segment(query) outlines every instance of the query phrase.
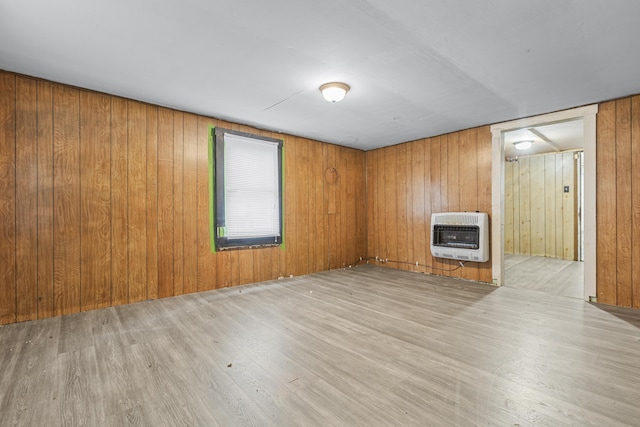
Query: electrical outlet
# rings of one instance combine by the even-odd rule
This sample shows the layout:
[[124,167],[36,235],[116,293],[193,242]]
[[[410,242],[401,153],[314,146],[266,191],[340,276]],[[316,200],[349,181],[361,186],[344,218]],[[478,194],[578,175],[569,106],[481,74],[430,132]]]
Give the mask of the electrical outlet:
[[564,193],[569,193],[570,191],[570,186],[566,185],[568,186],[564,186]]

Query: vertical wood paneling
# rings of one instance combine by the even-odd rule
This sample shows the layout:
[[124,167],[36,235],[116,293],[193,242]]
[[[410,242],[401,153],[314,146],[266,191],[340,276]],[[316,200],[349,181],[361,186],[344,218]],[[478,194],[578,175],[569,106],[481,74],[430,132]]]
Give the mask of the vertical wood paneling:
[[[354,149],[354,164],[348,167],[355,168],[356,183],[353,186],[353,198],[357,201],[353,207],[356,211],[357,222],[356,233],[354,237],[357,243],[357,251],[354,261],[358,262],[360,258],[364,259],[367,255],[367,246],[366,237],[367,233],[366,220],[366,200],[363,196],[366,192],[366,170],[365,153]],[[346,214],[351,215],[348,211]],[[347,232],[352,233],[352,231]]]
[[[308,140],[301,138],[296,138],[295,142],[296,146],[296,162],[295,166],[296,184],[296,212],[309,212],[309,145]],[[295,275],[301,275],[308,274],[309,270],[309,215],[296,216],[296,225],[297,237],[296,241],[297,247],[297,255]]]
[[346,237],[343,231],[346,227],[346,217],[345,213],[346,201],[346,188],[348,184],[348,172],[345,166],[346,160],[346,156],[342,147],[335,146],[335,162],[339,175],[338,184],[335,195],[336,199],[336,243],[335,247],[336,259],[336,268],[345,268],[345,255]]
[[[207,126],[214,120],[58,85],[0,71],[0,251],[1,267],[0,323],[6,323],[73,312],[105,306],[240,283],[240,253],[210,253],[208,242]],[[295,137],[283,136],[291,142],[287,162],[294,166],[287,178],[286,199],[287,245],[285,250],[248,251],[243,263],[251,263],[252,280],[338,267],[365,255],[412,261],[425,255],[425,264],[440,263],[428,256],[430,212],[456,209],[490,211],[491,137],[488,126],[406,144],[404,148],[392,147],[365,153],[305,140],[298,157]],[[640,202],[637,194],[640,123],[638,96],[600,104],[597,121],[597,282],[599,303],[640,306],[638,238]],[[565,204],[575,198],[575,176],[564,167],[563,155],[557,155],[557,167],[570,180],[571,194],[551,197],[548,188],[561,186],[546,174],[551,161],[545,158],[544,207],[545,229],[562,230],[570,216]],[[490,263],[464,268],[461,276],[490,282]],[[545,253],[553,246],[558,254],[565,251],[565,237],[556,232],[555,246],[545,232]],[[332,166],[339,171],[336,184],[327,183],[325,171]],[[530,193],[541,193],[535,182],[529,181]],[[551,216],[549,206],[556,203],[555,216]],[[477,195],[476,208],[469,193]],[[538,243],[532,232],[532,247]],[[477,191],[467,189],[475,183]],[[180,248],[174,252],[176,238]],[[243,130],[259,133],[245,126]]]
[[640,209],[640,96],[633,96],[631,103],[631,126],[632,168],[632,181],[631,185],[632,195],[632,247],[632,291],[631,300],[633,308],[640,308]]
[[128,262],[128,301],[132,303],[146,300],[148,296],[147,281],[147,200],[146,196],[147,170],[147,134],[147,114],[145,105],[138,102],[128,101],[128,120],[127,124],[128,138],[127,173],[127,198],[128,238],[127,242]]
[[386,191],[385,176],[385,149],[381,149],[376,152],[378,152],[376,165],[377,169],[377,206],[376,206],[378,222],[377,232],[378,238],[378,251],[373,255],[383,260],[387,255],[387,246],[388,242],[386,238],[386,222],[387,220],[385,212],[387,203],[385,195]]
[[37,155],[38,181],[38,237],[37,247],[38,269],[37,285],[38,305],[38,318],[45,318],[54,316],[53,300],[53,248],[54,244],[53,221],[54,204],[53,167],[53,89],[52,83],[37,81],[37,137],[38,151]]
[[[456,136],[446,135],[366,152],[367,206],[367,256],[389,259],[388,267],[409,269],[444,275],[462,277],[472,280],[491,281],[491,262],[479,264],[470,262],[460,269],[457,262],[432,257],[430,253],[430,213],[457,210],[490,212],[491,199],[491,135],[488,127],[460,132]],[[417,268],[413,264],[417,261],[421,264]]]
[[80,95],[80,138],[82,223],[81,228],[81,260],[82,306],[84,310],[108,307],[111,303],[111,195],[110,191],[111,183],[110,136],[111,118],[111,99],[106,95],[83,91]]
[[[477,150],[477,129],[470,129],[460,133],[458,154],[459,186],[459,210],[467,212],[473,212],[478,210],[478,173]],[[471,280],[479,280],[479,271],[473,264],[469,263],[467,268],[463,268],[460,272],[461,277]]]
[[556,185],[557,185],[555,193],[556,206],[555,217],[555,240],[556,252],[559,258],[564,257],[564,240],[563,236],[564,228],[564,195],[563,191],[564,173],[563,153],[558,153],[553,155],[555,158],[555,165]]
[[[295,161],[296,157],[296,151],[295,138],[285,138],[285,161],[286,165],[285,172],[285,227],[286,261],[287,269],[285,274],[288,276],[294,274],[293,268],[297,257],[297,240],[293,238],[297,233],[295,218],[294,214],[297,201],[296,186],[295,177],[297,165]],[[328,195],[325,195],[324,203],[326,203]]]
[[15,146],[16,142],[15,125],[16,118],[15,107],[15,100],[16,80],[14,75],[0,71],[0,258],[2,262],[0,266],[0,323],[4,324],[16,322],[16,278],[15,274],[16,254],[16,197]]
[[616,211],[617,233],[617,254],[616,259],[617,281],[617,304],[628,307],[632,305],[631,296],[631,279],[632,275],[631,262],[632,201],[630,194],[632,180],[631,135],[631,98],[616,100],[616,121],[615,125],[616,153]]
[[426,264],[425,271],[432,272],[433,260],[430,253],[431,225],[431,215],[433,211],[431,203],[431,194],[432,189],[430,177],[431,177],[431,151],[429,143],[430,140],[421,140],[420,143],[424,148],[424,173],[423,177],[424,183],[424,215],[425,225],[424,234],[425,240],[424,255],[426,259],[425,266]]
[[[576,257],[577,222],[576,171],[573,152],[526,157],[521,157],[518,161],[505,164],[505,252],[529,255],[555,257],[574,261]],[[513,238],[514,246],[507,246],[508,238]],[[565,185],[570,187],[570,193],[562,193]],[[513,211],[513,221],[510,216]]]
[[[444,210],[442,202],[441,193],[442,189],[441,180],[441,137],[429,138],[430,154],[430,158],[431,162],[430,167],[430,194],[431,198],[430,202],[431,210],[431,214],[436,213],[443,212]],[[445,265],[441,259],[431,256],[431,265],[435,274],[442,274]],[[431,226],[431,222],[429,220],[429,226]]]
[[563,183],[562,187],[569,186],[569,192],[563,192],[562,218],[563,254],[563,258],[569,260],[577,260],[576,235],[576,216],[577,212],[576,207],[577,202],[576,193],[575,164],[574,153],[570,152],[562,153],[563,172],[562,177]]
[[404,184],[407,197],[406,198],[406,210],[407,224],[406,228],[407,238],[406,242],[407,254],[407,262],[408,260],[407,268],[412,271],[417,271],[417,266],[415,265],[416,259],[416,255],[414,252],[414,235],[413,230],[418,227],[414,224],[419,220],[414,217],[413,206],[413,185],[412,181],[413,177],[413,173],[412,169],[413,165],[414,150],[418,144],[414,143],[407,144],[403,144],[406,146],[406,158],[404,170]]
[[[491,191],[492,179],[492,136],[489,126],[484,126],[477,129],[477,135],[478,183],[478,210],[481,212],[487,212],[491,216],[492,206],[492,195]],[[489,283],[492,283],[492,267],[491,260],[477,265],[479,275],[478,280]]]
[[53,94],[54,98],[53,109],[54,139],[54,261],[54,310],[57,315],[73,313],[80,311],[80,183],[79,170],[80,166],[79,125],[79,91],[63,86],[55,85]]
[[146,138],[147,182],[146,180],[147,218],[147,277],[148,299],[157,299],[158,285],[158,202],[157,182],[158,160],[158,112],[157,107],[147,105],[146,110],[147,131]]
[[128,110],[127,125],[127,229],[128,301],[132,303],[147,300],[147,223],[146,186],[147,178],[146,165],[147,167],[146,154],[147,136],[146,107],[138,102],[128,101],[127,106]]
[[609,304],[617,304],[616,284],[617,278],[617,256],[616,181],[616,105],[615,101],[599,104],[597,119],[597,136],[596,153],[597,159],[596,182],[596,216],[597,226],[596,237],[597,245],[596,250],[597,294],[598,302]]
[[519,218],[520,240],[520,246],[519,253],[524,254],[531,254],[531,208],[530,185],[530,159],[526,157],[519,159],[519,186],[518,190],[520,198],[520,214]]
[[[409,233],[413,235],[413,257],[412,261],[417,261],[420,265],[425,265],[429,248],[428,232],[426,228],[427,220],[425,210],[425,145],[423,140],[412,144],[411,169],[411,175],[410,184],[412,192],[412,207],[411,207],[413,219],[412,227],[409,229]],[[424,271],[422,267],[416,267],[415,270],[420,271]]]
[[157,185],[158,191],[158,287],[157,296],[162,298],[174,295],[174,184],[173,175],[174,149],[173,144],[174,128],[173,111],[163,108],[158,108],[158,181]]
[[385,200],[387,201],[385,209],[386,227],[387,253],[384,255],[385,259],[398,260],[398,241],[397,202],[397,198],[396,194],[397,188],[396,180],[397,158],[397,146],[391,146],[383,149],[385,153],[384,163],[385,173]]
[[198,287],[197,281],[198,273],[197,214],[197,190],[198,137],[198,120],[197,116],[189,114],[185,114],[184,119],[184,159],[183,157],[184,169],[183,174],[184,180],[183,184],[184,240],[183,244],[184,248],[184,293],[192,293],[197,291]]
[[[366,252],[365,181],[365,154],[361,151],[253,129],[247,126],[221,122],[221,126],[285,139],[288,169],[285,193],[286,249],[275,248],[211,253],[209,243],[208,156],[208,126],[216,120],[19,76],[2,72],[0,114],[0,175],[0,224],[3,285],[0,306],[2,324],[97,308],[268,279],[291,274],[304,274],[329,268],[329,249],[333,268],[356,262]],[[338,179],[332,183],[326,181],[325,170],[335,167]],[[23,197],[16,199],[16,188]]]
[[407,155],[407,144],[401,144],[397,146],[396,153],[395,183],[396,181],[395,200],[396,210],[397,216],[395,220],[397,224],[397,255],[393,258],[401,262],[397,267],[404,270],[408,270],[408,253],[407,249],[408,231],[407,202],[407,186],[406,177]]
[[218,123],[199,116],[198,120],[197,141],[198,162],[197,160],[197,210],[196,214],[197,220],[197,226],[198,254],[197,287],[198,291],[203,291],[217,288],[216,254],[211,252],[209,229],[209,182],[208,173],[209,161],[208,157],[209,141],[209,125],[214,126]]
[[37,318],[37,285],[37,257],[33,256],[37,251],[37,221],[38,217],[37,202],[38,179],[37,172],[37,118],[36,113],[37,91],[37,84],[35,80],[21,77],[17,77],[16,82],[16,148],[15,152],[16,164],[16,194],[20,196],[16,198],[16,297],[16,318],[18,322]]
[[174,112],[173,141],[174,156],[173,159],[173,194],[174,198],[173,207],[173,218],[174,222],[173,231],[174,236],[173,240],[174,272],[174,290],[173,295],[180,295],[184,293],[184,221],[184,214],[183,210],[184,198],[184,166],[183,162],[184,156],[184,114],[181,112]]
[[504,195],[504,250],[506,254],[512,254],[516,253],[514,249],[514,182],[513,178],[514,172],[517,166],[517,162],[505,162]]
[[544,175],[545,177],[544,157],[540,156],[535,156],[530,158],[530,197],[531,201],[530,205],[531,213],[531,254],[535,256],[545,256],[546,244],[546,228],[544,223],[546,211],[545,200],[545,186]]
[[447,210],[455,212],[460,211],[460,177],[459,162],[460,136],[461,132],[455,132],[447,135],[447,185],[448,203]]
[[309,193],[309,200],[314,199],[315,207],[313,210],[314,226],[315,231],[314,237],[309,240],[314,245],[313,262],[313,271],[320,271],[326,269],[326,256],[327,250],[325,244],[327,240],[326,231],[324,227],[324,188],[325,182],[324,175],[322,149],[323,144],[315,141],[312,145],[312,150],[309,154],[309,159],[312,165],[313,171],[311,178],[313,185],[313,191]]
[[560,185],[556,183],[555,162],[555,155],[543,155],[544,163],[544,198],[545,208],[544,212],[545,248],[545,253],[547,257],[558,257],[556,250],[556,243],[555,236],[556,230],[555,221],[555,217],[557,209],[556,202],[556,194],[558,194]]
[[128,303],[128,229],[127,168],[128,161],[127,142],[127,101],[119,98],[112,98],[111,103],[111,227],[111,268],[112,272],[111,305],[119,305]]

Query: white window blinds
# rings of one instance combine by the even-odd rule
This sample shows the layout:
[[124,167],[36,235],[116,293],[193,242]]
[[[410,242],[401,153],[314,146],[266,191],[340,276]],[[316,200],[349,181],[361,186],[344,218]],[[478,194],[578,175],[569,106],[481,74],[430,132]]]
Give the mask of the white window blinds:
[[225,218],[225,234],[228,239],[240,239],[273,236],[280,236],[280,207],[278,147],[277,143],[226,133],[224,137]]

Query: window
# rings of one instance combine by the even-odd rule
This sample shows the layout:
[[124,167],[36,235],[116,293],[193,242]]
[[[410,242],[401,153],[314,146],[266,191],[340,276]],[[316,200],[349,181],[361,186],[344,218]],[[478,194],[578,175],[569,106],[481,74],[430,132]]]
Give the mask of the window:
[[212,226],[215,249],[225,249],[245,247],[272,246],[279,245],[283,242],[282,209],[282,141],[274,139],[216,127],[213,132],[214,158],[214,188],[215,212]]

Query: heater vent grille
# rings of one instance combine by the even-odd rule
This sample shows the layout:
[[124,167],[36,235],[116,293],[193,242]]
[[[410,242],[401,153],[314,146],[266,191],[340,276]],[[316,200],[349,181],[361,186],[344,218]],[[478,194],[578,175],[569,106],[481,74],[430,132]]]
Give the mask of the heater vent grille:
[[488,213],[448,212],[449,213],[433,213],[431,220],[431,254],[436,257],[468,261],[485,262],[489,259]]

